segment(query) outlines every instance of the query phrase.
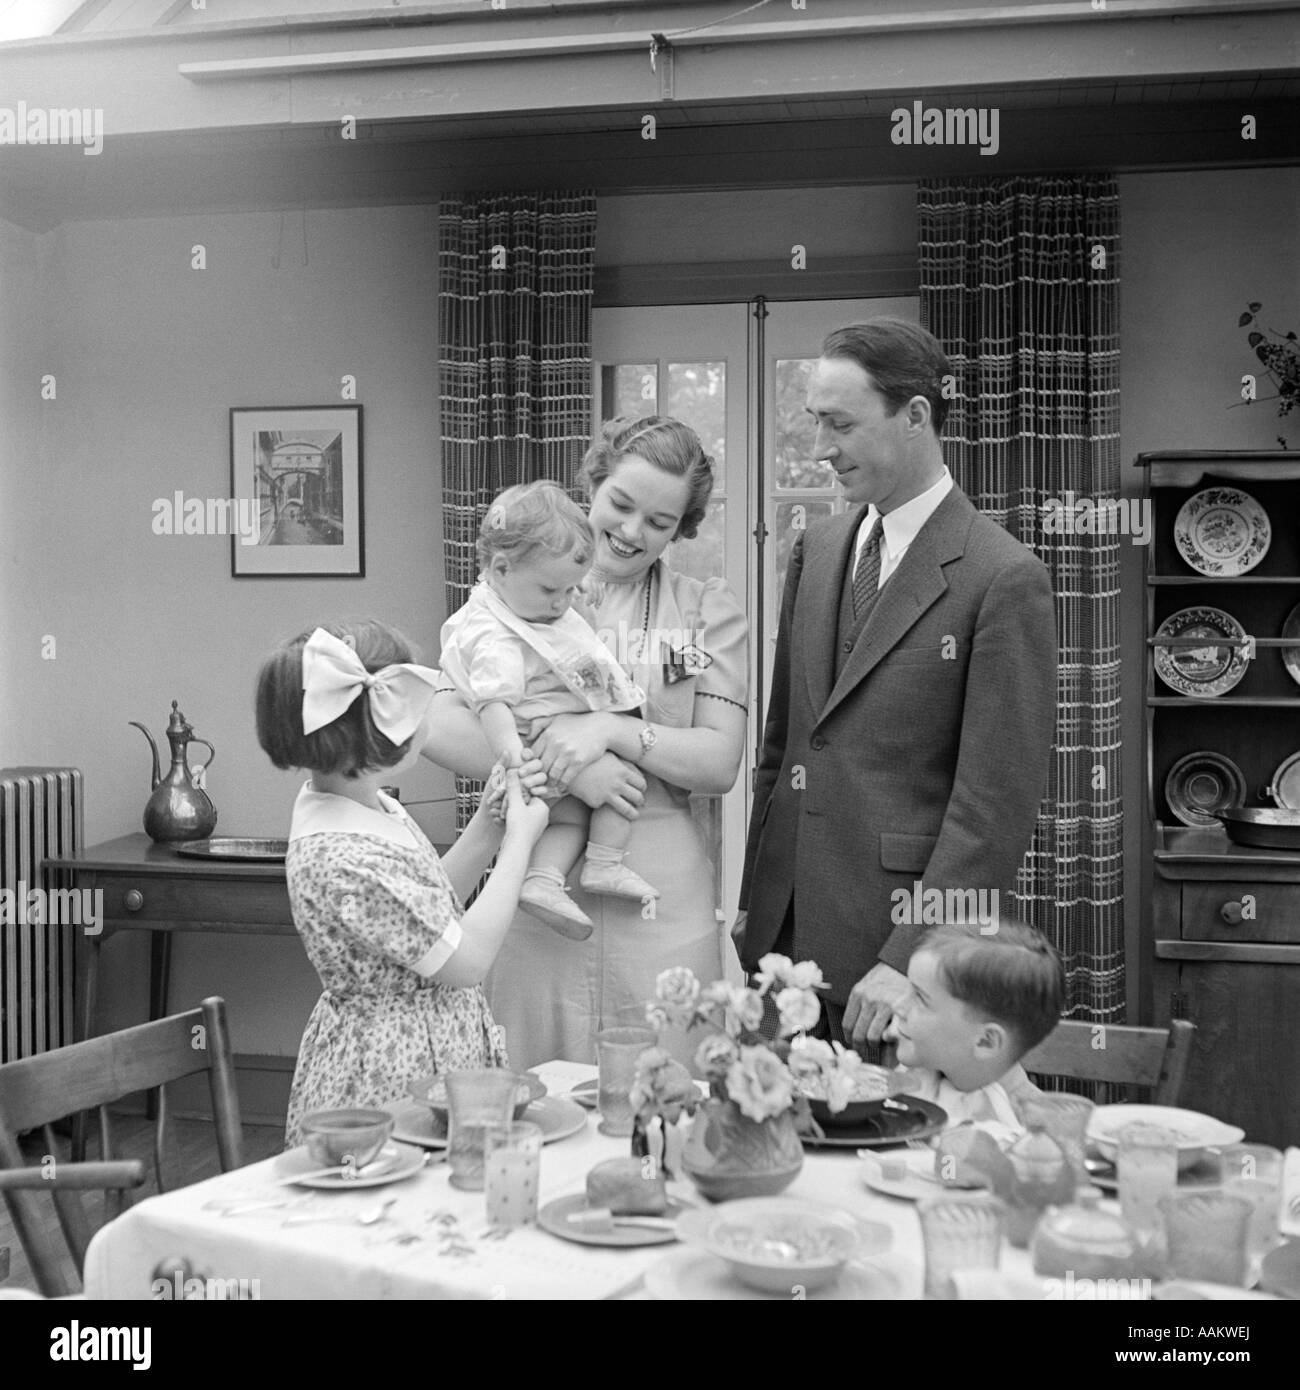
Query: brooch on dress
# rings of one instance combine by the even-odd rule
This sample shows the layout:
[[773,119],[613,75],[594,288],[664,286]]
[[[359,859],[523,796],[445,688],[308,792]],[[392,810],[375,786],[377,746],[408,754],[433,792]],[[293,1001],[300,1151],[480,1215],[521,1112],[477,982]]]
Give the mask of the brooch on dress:
[[689,644],[680,649],[670,649],[668,659],[664,664],[664,681],[666,685],[673,685],[694,677],[712,665],[713,657],[694,644]]

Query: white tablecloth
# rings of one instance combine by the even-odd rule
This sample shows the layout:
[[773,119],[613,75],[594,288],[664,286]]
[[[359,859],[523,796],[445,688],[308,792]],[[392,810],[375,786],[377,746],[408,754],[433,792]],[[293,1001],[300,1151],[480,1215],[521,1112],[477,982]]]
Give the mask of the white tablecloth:
[[[159,1262],[180,1256],[199,1279],[248,1280],[247,1295],[268,1299],[478,1298],[487,1299],[585,1299],[642,1296],[644,1270],[681,1248],[673,1244],[614,1250],[571,1243],[531,1227],[513,1231],[503,1240],[487,1239],[483,1194],[451,1188],[445,1162],[424,1170],[409,1180],[356,1192],[312,1191],[276,1185],[275,1160],[268,1160],[140,1203],[97,1233],[88,1251],[84,1275],[87,1297],[149,1299]],[[923,1257],[915,1203],[874,1193],[863,1183],[861,1163],[852,1149],[807,1152],[803,1171],[786,1194],[834,1205],[889,1228],[891,1251],[883,1257],[903,1298],[921,1297]],[[539,1202],[583,1191],[588,1170],[600,1160],[628,1152],[628,1141],[599,1135],[593,1115],[582,1132],[542,1150]],[[537,1069],[554,1094],[596,1075],[592,1066],[554,1061]],[[1028,1253],[1004,1245],[1001,1272],[1007,1282],[1018,1283],[1032,1276]],[[281,1200],[295,1205],[226,1216],[212,1206],[243,1198]],[[363,1227],[354,1218],[386,1197],[396,1199],[382,1221]],[[472,1253],[444,1253],[443,1230],[459,1234]],[[286,1227],[286,1218],[337,1214],[340,1220]],[[975,1296],[998,1296],[988,1285]],[[678,1194],[698,1201],[692,1188]]]

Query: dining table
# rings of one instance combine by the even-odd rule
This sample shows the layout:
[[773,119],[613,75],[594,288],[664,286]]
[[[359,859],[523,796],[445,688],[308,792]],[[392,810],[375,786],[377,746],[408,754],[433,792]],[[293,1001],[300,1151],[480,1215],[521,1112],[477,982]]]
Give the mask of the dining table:
[[[403,1180],[359,1190],[318,1190],[285,1182],[292,1155],[282,1155],[141,1201],[96,1233],[86,1255],[84,1278],[86,1297],[134,1300],[183,1296],[276,1299],[459,1299],[524,1300],[695,1297],[682,1245],[670,1243],[611,1248],[563,1239],[532,1223],[502,1234],[488,1226],[484,1193],[452,1187],[444,1150],[428,1149],[428,1159]],[[851,1147],[808,1149],[801,1172],[783,1195],[842,1209],[860,1222],[863,1249],[855,1261],[868,1298],[915,1299],[922,1297],[924,1262],[917,1202],[872,1190],[863,1179],[863,1161]],[[587,1173],[600,1160],[630,1154],[630,1140],[600,1134],[597,1115],[584,1112],[581,1126],[542,1149],[538,1192],[539,1206],[584,1193]],[[970,1285],[971,1296],[1032,1296],[1053,1297],[1047,1282],[1034,1279],[1029,1253],[1004,1242],[996,1287],[985,1281]],[[533,1069],[554,1097],[595,1079],[595,1066],[556,1060]],[[687,1183],[669,1183],[669,1195],[685,1204],[708,1205]],[[710,1296],[762,1297],[738,1283]],[[828,1290],[795,1291],[791,1297],[826,1298]]]

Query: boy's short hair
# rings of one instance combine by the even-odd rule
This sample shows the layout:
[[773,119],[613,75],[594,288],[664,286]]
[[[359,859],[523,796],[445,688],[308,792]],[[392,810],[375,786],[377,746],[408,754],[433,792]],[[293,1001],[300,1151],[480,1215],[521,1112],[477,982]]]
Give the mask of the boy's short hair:
[[[265,660],[259,673],[256,696],[256,718],[259,743],[276,767],[284,769],[302,768],[325,774],[342,772],[349,776],[396,765],[406,756],[412,740],[397,746],[373,724],[368,693],[363,689],[345,712],[329,724],[306,736],[302,722],[303,687],[302,654],[315,626],[283,644]],[[350,641],[366,670],[373,673],[391,664],[415,661],[412,645],[397,631],[373,619],[317,625],[341,640]]]
[[1064,1004],[1065,987],[1063,966],[1054,947],[1041,932],[1017,921],[997,920],[991,933],[973,923],[939,925],[924,934],[913,953],[924,951],[936,958],[938,974],[946,989],[955,998],[1000,1023],[1013,1035],[1017,1060],[1049,1035],[1059,1023]]
[[554,482],[541,481],[508,487],[494,499],[483,519],[476,547],[480,570],[487,570],[495,556],[504,555],[512,566],[526,563],[538,550],[556,558],[572,555],[579,564],[587,564],[594,555],[594,535],[586,516],[578,505]]

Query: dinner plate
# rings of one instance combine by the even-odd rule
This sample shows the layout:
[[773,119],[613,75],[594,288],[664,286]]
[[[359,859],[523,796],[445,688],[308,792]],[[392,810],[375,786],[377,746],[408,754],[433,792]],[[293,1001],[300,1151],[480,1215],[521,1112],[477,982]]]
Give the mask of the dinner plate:
[[1268,552],[1272,529],[1266,511],[1254,497],[1240,489],[1219,486],[1202,490],[1187,500],[1176,515],[1174,526],[1174,542],[1182,558],[1200,574],[1215,578],[1239,577],[1255,568]]
[[320,1165],[310,1157],[305,1145],[278,1156],[274,1166],[278,1177],[294,1181],[296,1185],[324,1190],[349,1191],[384,1185],[406,1179],[422,1169],[427,1161],[423,1148],[400,1142],[389,1142],[379,1156],[386,1161],[383,1167],[352,1178],[339,1173],[319,1175]]
[[885,1147],[928,1138],[943,1131],[949,1123],[947,1112],[933,1103],[910,1096],[902,1095],[891,1098],[889,1107],[857,1125],[839,1127],[819,1137],[809,1134],[800,1135],[805,1146],[836,1148]]
[[1240,623],[1228,613],[1211,606],[1182,609],[1165,620],[1157,631],[1156,638],[1204,639],[1204,645],[1172,647],[1155,645],[1154,660],[1156,672],[1164,683],[1179,694],[1196,698],[1215,698],[1234,688],[1243,678],[1249,666],[1245,651],[1246,633]]
[[[1178,1188],[1218,1188],[1222,1180],[1219,1165],[1213,1158],[1203,1158],[1178,1174],[1177,1183]],[[1118,1182],[1114,1165],[1103,1158],[1088,1158],[1088,1182],[1106,1193],[1118,1192]]]
[[1247,795],[1245,778],[1235,763],[1227,757],[1211,751],[1198,751],[1181,758],[1169,772],[1165,785],[1166,798],[1173,814],[1181,823],[1193,827],[1217,828],[1220,823],[1217,813],[1221,810],[1243,806]]
[[[566,1093],[568,1098],[590,1111],[598,1111],[599,1106],[598,1097],[598,1078],[593,1078],[577,1084]],[[707,1098],[708,1094],[707,1086],[697,1080],[696,1086],[701,1098]]]
[[[645,1287],[654,1298],[664,1301],[695,1301],[732,1300],[791,1301],[790,1295],[762,1292],[743,1283],[733,1274],[726,1261],[702,1249],[692,1246],[674,1252],[650,1267],[644,1274]],[[897,1255],[891,1254],[850,1261],[834,1283],[805,1291],[802,1297],[808,1301],[832,1301],[855,1300],[894,1301],[904,1298],[909,1271],[919,1287],[919,1275],[907,1260]]]
[[[1284,666],[1293,680],[1300,684],[1300,647],[1285,647],[1280,649]],[[1279,637],[1300,640],[1300,605],[1296,605],[1285,618]]]
[[[631,1226],[617,1226],[611,1231],[598,1231],[569,1224],[568,1219],[569,1214],[587,1210],[589,1205],[585,1193],[578,1193],[553,1200],[539,1210],[537,1219],[539,1227],[561,1238],[582,1244],[611,1247],[634,1247],[671,1243],[677,1240],[676,1230]],[[688,1208],[670,1199],[662,1217],[672,1222]]]
[[867,1187],[880,1194],[910,1201],[918,1201],[937,1196],[945,1192],[952,1193],[980,1189],[944,1183],[934,1176],[935,1154],[933,1150],[909,1150],[900,1155],[889,1155],[890,1159],[904,1162],[907,1172],[900,1178],[886,1177],[882,1169],[883,1160],[872,1154],[863,1155],[860,1162],[860,1176]]
[[[581,1107],[564,1096],[548,1095],[528,1106],[524,1113],[524,1120],[538,1124],[542,1131],[543,1143],[557,1142],[581,1131],[587,1123],[587,1115]],[[427,1107],[413,1100],[401,1100],[384,1107],[394,1118],[393,1138],[408,1144],[414,1144],[426,1149],[443,1149],[447,1147],[447,1136],[442,1133],[433,1112]]]
[[1269,794],[1279,808],[1290,810],[1300,810],[1300,753],[1292,753],[1275,770],[1270,783]]
[[1176,1137],[1180,1171],[1190,1171],[1205,1160],[1197,1151],[1207,1148],[1216,1148],[1241,1142],[1245,1130],[1199,1112],[1168,1106],[1122,1103],[1098,1106],[1089,1115],[1086,1139],[1101,1152],[1103,1158],[1112,1159],[1121,1131],[1130,1124],[1150,1125],[1172,1132]]
[[172,848],[179,854],[193,857],[220,860],[241,860],[281,862],[286,858],[288,841],[284,839],[217,837],[184,843],[173,844]]

